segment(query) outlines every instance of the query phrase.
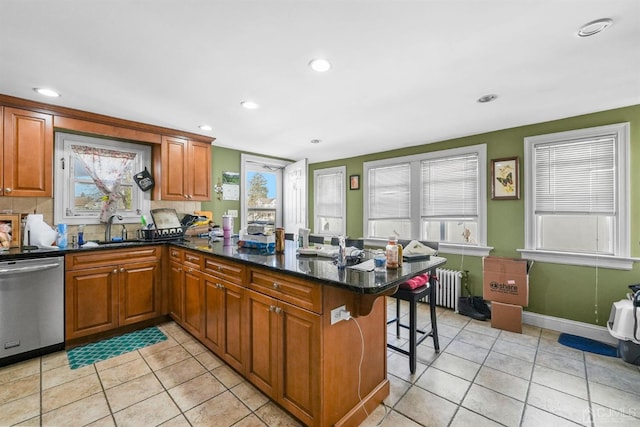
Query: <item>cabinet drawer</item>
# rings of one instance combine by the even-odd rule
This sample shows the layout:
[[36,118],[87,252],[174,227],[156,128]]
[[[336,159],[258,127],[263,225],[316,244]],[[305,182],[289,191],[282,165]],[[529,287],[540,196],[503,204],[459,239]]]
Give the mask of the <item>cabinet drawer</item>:
[[321,285],[314,283],[296,279],[290,276],[260,269],[251,269],[250,273],[249,288],[290,303],[302,308],[322,314],[322,290]]
[[202,270],[203,259],[203,255],[197,252],[188,251],[184,251],[183,260],[183,265],[191,267],[198,270]]
[[66,270],[74,270],[104,266],[109,266],[125,262],[129,262],[145,260],[156,260],[160,258],[162,246],[157,245],[155,246],[145,246],[123,249],[111,249],[97,250],[88,252],[68,254],[65,257],[65,264]]
[[208,256],[204,258],[204,272],[213,276],[221,278],[240,285],[244,285],[243,281],[244,277],[244,266],[240,264],[231,262],[218,257]]
[[183,250],[172,246],[171,245],[168,249],[169,256],[169,260],[179,262],[177,263],[181,263],[183,262],[184,252]]

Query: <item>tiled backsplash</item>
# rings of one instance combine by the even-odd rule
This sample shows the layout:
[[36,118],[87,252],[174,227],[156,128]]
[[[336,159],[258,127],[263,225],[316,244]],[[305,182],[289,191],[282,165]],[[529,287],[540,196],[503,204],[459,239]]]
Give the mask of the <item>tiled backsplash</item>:
[[[53,227],[54,224],[54,204],[52,198],[7,197],[0,197],[0,213],[33,213],[42,214],[45,222]],[[197,210],[201,210],[201,202],[186,201],[182,202],[164,201],[151,201],[151,209],[164,208],[174,208],[179,214],[192,213]],[[85,240],[104,240],[105,224],[85,225],[84,236]],[[137,230],[140,228],[140,224],[127,224],[128,238],[131,239],[135,238]],[[70,236],[77,234],[77,226],[69,226],[68,232]],[[119,235],[119,228],[114,227],[113,236]]]

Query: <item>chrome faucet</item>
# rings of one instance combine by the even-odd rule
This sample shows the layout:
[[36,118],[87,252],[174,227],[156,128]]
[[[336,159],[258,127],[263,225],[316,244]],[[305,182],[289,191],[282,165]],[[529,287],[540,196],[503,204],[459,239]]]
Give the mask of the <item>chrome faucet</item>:
[[124,218],[120,215],[116,214],[110,216],[106,224],[105,233],[105,241],[107,242],[111,241],[111,228],[113,221],[114,217],[121,221]]

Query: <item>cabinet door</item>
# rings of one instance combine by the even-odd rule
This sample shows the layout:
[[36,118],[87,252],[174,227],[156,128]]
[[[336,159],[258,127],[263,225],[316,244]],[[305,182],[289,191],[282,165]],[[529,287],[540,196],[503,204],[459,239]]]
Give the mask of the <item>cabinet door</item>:
[[187,170],[189,174],[189,181],[187,197],[189,200],[206,201],[210,201],[211,177],[211,145],[206,143],[202,143],[194,141],[189,141],[189,160]]
[[118,302],[117,291],[118,270],[114,267],[100,267],[86,270],[73,271],[66,273],[65,293],[66,335],[66,340],[68,340],[109,330],[118,327]]
[[243,343],[243,328],[245,321],[244,310],[245,288],[225,281],[223,282],[224,298],[224,340],[223,359],[230,365],[237,370],[243,373],[245,362]]
[[247,326],[248,330],[247,375],[248,379],[259,389],[269,396],[275,398],[276,396],[278,374],[278,347],[277,343],[278,337],[278,315],[275,310],[277,300],[253,291],[247,290]]
[[321,366],[320,361],[321,353],[320,340],[321,316],[286,303],[279,302],[281,309],[279,316],[280,324],[279,328],[281,339],[278,358],[280,368],[279,377],[279,387],[277,399],[282,406],[300,419],[307,425],[312,425],[314,417],[320,414],[320,376]]
[[53,130],[53,121],[51,115],[4,107],[4,149],[2,169],[3,181],[1,194],[5,196],[40,197],[52,197]]
[[205,322],[204,339],[206,346],[219,356],[222,356],[224,349],[224,291],[221,286],[220,280],[211,276],[205,275],[204,283],[205,301]]
[[204,296],[203,275],[198,271],[188,267],[183,266],[184,276],[184,306],[183,321],[182,325],[193,335],[197,338],[202,338],[204,319]]
[[182,322],[183,318],[183,302],[184,280],[182,264],[171,261],[169,265],[169,313],[172,318],[178,322]]
[[159,261],[131,263],[119,266],[119,325],[121,326],[155,318],[161,315],[161,288],[160,265]]
[[188,180],[187,172],[186,168],[188,156],[188,147],[187,140],[179,138],[167,137],[162,137],[161,160],[161,198],[164,200],[174,200],[183,201],[187,199],[188,190],[187,186]]

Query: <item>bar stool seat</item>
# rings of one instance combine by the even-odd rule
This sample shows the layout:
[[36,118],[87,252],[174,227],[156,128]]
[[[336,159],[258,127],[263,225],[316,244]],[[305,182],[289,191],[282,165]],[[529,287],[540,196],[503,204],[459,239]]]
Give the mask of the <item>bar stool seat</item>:
[[[417,364],[417,346],[425,339],[430,336],[433,338],[434,347],[436,352],[440,351],[437,329],[435,302],[436,300],[436,279],[434,275],[430,274],[428,283],[420,287],[413,289],[409,289],[401,287],[392,295],[396,300],[396,317],[387,321],[387,324],[396,323],[396,332],[398,339],[400,336],[400,329],[401,327],[409,330],[409,350],[403,349],[392,344],[387,343],[387,347],[401,353],[409,356],[410,368],[411,375],[415,373]],[[423,330],[417,328],[417,302],[428,295],[429,297],[431,329],[427,331]],[[401,300],[409,302],[409,325],[400,323],[400,304]]]

